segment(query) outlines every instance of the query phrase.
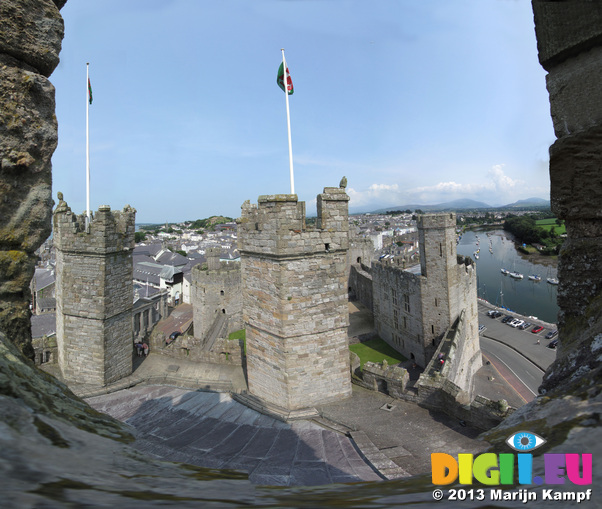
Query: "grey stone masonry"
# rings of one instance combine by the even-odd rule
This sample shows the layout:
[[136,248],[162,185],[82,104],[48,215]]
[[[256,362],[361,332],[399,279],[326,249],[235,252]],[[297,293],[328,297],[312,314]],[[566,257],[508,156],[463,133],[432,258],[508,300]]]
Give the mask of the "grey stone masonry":
[[318,216],[315,229],[305,228],[305,202],[298,202],[296,195],[259,196],[258,206],[245,202],[239,222],[239,246],[242,268],[243,319],[246,327],[248,381],[250,394],[287,410],[307,409],[319,403],[350,397],[351,391],[347,332],[348,320],[347,298],[348,198],[343,188],[326,188],[318,197]]
[[212,248],[207,250],[208,266],[196,265],[192,270],[192,296],[194,327],[194,334],[196,338],[206,340],[209,331],[219,315],[223,313],[228,319],[228,334],[242,328],[241,268],[238,263],[228,264],[219,262],[219,249]]
[[374,314],[377,331],[382,338],[408,358],[423,366],[428,364],[449,327],[462,315],[462,333],[454,347],[454,370],[450,371],[449,379],[472,397],[472,382],[474,374],[481,366],[481,357],[479,348],[476,270],[472,260],[457,256],[455,227],[457,217],[452,213],[421,215],[418,219],[420,266],[407,269],[380,261],[372,266],[373,284]]
[[132,373],[132,342],[133,270],[132,255],[134,244],[135,220],[135,210],[128,206],[121,211],[111,211],[109,206],[101,206],[86,229],[84,215],[76,216],[62,199],[59,192],[59,203],[54,213],[53,222],[57,264],[56,269],[57,336],[59,365],[66,381],[97,385],[106,385]]

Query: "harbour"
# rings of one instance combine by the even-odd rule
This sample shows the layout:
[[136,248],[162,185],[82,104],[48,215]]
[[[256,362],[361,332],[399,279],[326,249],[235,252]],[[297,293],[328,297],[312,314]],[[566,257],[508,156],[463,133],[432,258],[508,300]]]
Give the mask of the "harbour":
[[477,272],[478,297],[494,305],[528,317],[534,317],[550,323],[556,323],[559,309],[556,300],[558,284],[553,284],[557,279],[557,259],[538,255],[526,255],[519,252],[516,247],[516,242],[510,233],[498,229],[487,231],[467,231],[462,234],[457,247],[458,254],[471,257],[476,262]]

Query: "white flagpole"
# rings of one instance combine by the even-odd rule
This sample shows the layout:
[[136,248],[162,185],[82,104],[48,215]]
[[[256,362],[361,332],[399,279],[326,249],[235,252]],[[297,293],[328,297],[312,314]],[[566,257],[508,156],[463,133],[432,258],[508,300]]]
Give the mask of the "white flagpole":
[[86,97],[86,206],[87,226],[89,225],[91,220],[90,215],[90,164],[89,141],[89,63],[87,63]]
[[295,194],[294,185],[293,163],[291,134],[290,119],[289,99],[288,98],[288,76],[287,67],[284,54],[284,49],[281,49],[282,53],[283,60],[284,76],[284,83],[286,103],[287,117],[288,136],[289,156],[290,176],[291,194]]

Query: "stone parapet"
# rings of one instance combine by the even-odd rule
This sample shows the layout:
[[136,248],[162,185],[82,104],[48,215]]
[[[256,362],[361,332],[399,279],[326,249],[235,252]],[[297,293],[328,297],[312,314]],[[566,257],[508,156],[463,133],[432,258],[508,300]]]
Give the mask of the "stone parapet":
[[86,218],[84,214],[78,216],[74,214],[62,199],[62,195],[59,195],[60,202],[55,211],[53,219],[54,233],[54,246],[64,252],[85,253],[103,255],[124,251],[129,251],[133,249],[135,244],[135,218],[136,210],[127,205],[122,211],[111,211],[110,206],[101,206],[97,212],[91,216],[91,220],[88,228],[86,228]]
[[308,254],[343,250],[347,251],[349,247],[347,206],[349,198],[341,188],[325,188],[325,193],[318,195],[318,215],[315,229],[307,229],[305,225],[305,203],[297,201],[297,195],[281,195],[259,196],[257,207],[245,201],[239,221],[239,251],[250,252],[272,257],[287,257],[304,256]]
[[455,231],[456,223],[456,217],[455,213],[442,214],[440,213],[438,214],[425,214],[419,215],[417,221],[417,225],[419,229],[433,229],[454,228]]
[[555,66],[596,46],[602,45],[602,9],[598,3],[593,1],[554,1],[532,0],[539,58],[542,67],[548,71]]

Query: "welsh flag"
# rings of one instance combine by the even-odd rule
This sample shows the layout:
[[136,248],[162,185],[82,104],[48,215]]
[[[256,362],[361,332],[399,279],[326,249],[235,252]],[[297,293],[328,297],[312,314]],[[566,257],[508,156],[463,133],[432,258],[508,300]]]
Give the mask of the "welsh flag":
[[88,77],[88,90],[89,100],[89,104],[92,104],[93,99],[92,94],[92,90],[90,80]]
[[285,64],[281,63],[278,71],[277,80],[278,85],[283,91],[287,92],[288,89],[288,95],[292,95],[294,92],[292,80],[287,66],[286,71],[287,79],[286,90],[284,84],[284,65]]

